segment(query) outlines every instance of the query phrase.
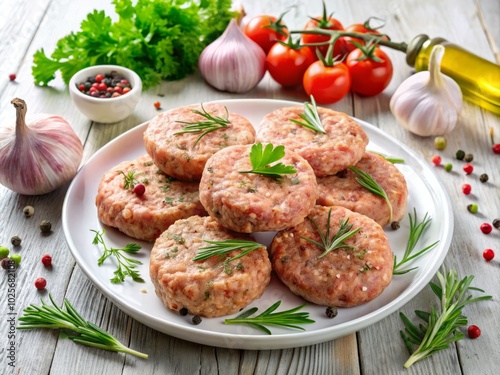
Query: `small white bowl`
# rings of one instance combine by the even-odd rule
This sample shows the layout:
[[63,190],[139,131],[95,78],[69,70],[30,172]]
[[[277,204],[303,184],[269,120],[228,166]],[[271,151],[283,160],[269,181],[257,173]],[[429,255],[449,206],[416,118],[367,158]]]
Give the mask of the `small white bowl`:
[[[101,123],[111,123],[121,121],[133,113],[140,99],[142,91],[142,82],[139,76],[133,71],[125,67],[114,65],[97,65],[83,69],[78,72],[70,79],[69,86],[69,92],[73,102],[80,112],[93,121]],[[131,90],[127,93],[115,98],[98,98],[87,95],[79,90],[77,85],[86,81],[88,77],[94,76],[100,73],[103,74],[109,73],[112,71],[116,71],[124,76],[129,82],[131,86]]]

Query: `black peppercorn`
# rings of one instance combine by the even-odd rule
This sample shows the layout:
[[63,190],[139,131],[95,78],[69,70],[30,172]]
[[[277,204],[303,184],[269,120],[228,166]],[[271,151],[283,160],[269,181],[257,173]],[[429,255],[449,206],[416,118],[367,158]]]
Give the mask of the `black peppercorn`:
[[50,221],[46,220],[42,220],[40,224],[40,229],[43,234],[47,234],[51,232],[51,230],[52,226]]
[[15,261],[11,259],[7,258],[3,258],[1,262],[1,267],[6,270],[11,270],[17,268],[17,265]]
[[391,228],[394,230],[396,230],[400,228],[400,223],[397,221],[393,221],[391,224]]
[[11,239],[11,241],[12,245],[18,247],[16,246],[20,246],[22,240],[21,239],[19,236],[13,236]]
[[193,324],[196,325],[200,324],[202,320],[202,318],[198,315],[194,315],[192,319]]
[[458,150],[456,153],[456,159],[461,160],[463,160],[465,156],[465,152],[462,150]]
[[488,181],[489,177],[487,174],[483,173],[482,175],[481,173],[479,180],[480,178],[480,182],[485,183]]
[[492,223],[493,225],[496,229],[500,229],[500,219],[494,219]]
[[326,316],[329,318],[333,318],[337,316],[338,312],[337,308],[334,306],[328,306],[326,309]]
[[463,160],[467,162],[471,162],[473,159],[473,155],[471,154],[468,154],[464,155],[464,156]]
[[188,309],[185,307],[184,307],[179,310],[179,314],[182,316],[186,316],[188,313]]

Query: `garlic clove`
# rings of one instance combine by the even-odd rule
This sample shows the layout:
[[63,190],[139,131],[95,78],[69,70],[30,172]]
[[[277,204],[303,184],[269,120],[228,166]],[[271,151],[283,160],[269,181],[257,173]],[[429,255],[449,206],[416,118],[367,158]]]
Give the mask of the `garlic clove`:
[[73,178],[76,174],[82,159],[83,153],[82,143],[69,124],[60,116],[45,114],[38,114],[29,119],[29,124],[26,123],[26,117],[27,107],[25,101],[16,98],[11,101],[16,109],[16,126],[8,126],[0,128],[0,184],[20,194],[31,195],[38,195],[50,192],[62,186]]
[[408,78],[400,85],[390,100],[390,108],[397,121],[403,125],[409,131],[420,136],[431,136],[442,135],[451,132],[456,126],[462,106],[462,94],[459,86],[454,80],[440,72],[439,67],[444,51],[444,46],[436,45],[432,51],[428,71],[419,72]]
[[266,71],[266,56],[260,46],[243,34],[235,19],[232,19],[223,34],[216,40],[205,48],[202,52],[199,59],[199,69],[205,81],[218,90],[236,93],[244,93],[254,88],[262,79]]

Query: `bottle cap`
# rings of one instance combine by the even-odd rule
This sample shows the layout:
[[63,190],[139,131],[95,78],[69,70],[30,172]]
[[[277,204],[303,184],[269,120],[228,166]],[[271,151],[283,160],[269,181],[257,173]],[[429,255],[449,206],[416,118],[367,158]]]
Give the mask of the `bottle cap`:
[[406,53],[406,61],[409,66],[413,67],[415,63],[417,56],[425,41],[429,40],[428,36],[424,34],[420,34],[413,38],[409,44]]

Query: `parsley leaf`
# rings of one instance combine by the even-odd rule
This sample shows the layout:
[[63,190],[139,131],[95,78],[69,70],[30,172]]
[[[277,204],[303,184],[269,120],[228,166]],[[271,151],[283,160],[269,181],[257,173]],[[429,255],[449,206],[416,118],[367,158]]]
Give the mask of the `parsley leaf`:
[[250,154],[250,159],[253,169],[248,171],[240,171],[240,173],[253,173],[266,175],[277,180],[281,180],[281,174],[293,174],[298,171],[292,166],[286,166],[282,163],[278,163],[271,166],[270,164],[279,160],[285,156],[285,149],[282,145],[275,147],[271,144],[267,144],[264,150],[262,143],[257,143],[252,146]]
[[137,0],[134,5],[131,0],[114,0],[115,12],[118,16],[116,22],[103,11],[93,10],[81,23],[79,31],[73,32],[59,40],[53,52],[49,57],[43,49],[36,51],[33,57],[32,74],[37,85],[46,85],[55,78],[59,70],[63,80],[67,85],[72,76],[78,71],[91,65],[108,64],[123,65],[135,71],[141,77],[145,90],[151,87],[163,80],[175,80],[183,78],[196,69],[199,56],[204,48],[221,34],[235,14],[231,9],[231,0]]

